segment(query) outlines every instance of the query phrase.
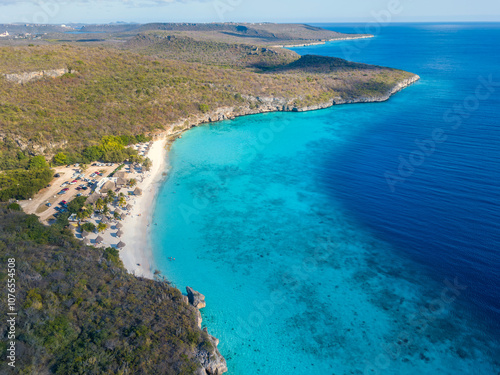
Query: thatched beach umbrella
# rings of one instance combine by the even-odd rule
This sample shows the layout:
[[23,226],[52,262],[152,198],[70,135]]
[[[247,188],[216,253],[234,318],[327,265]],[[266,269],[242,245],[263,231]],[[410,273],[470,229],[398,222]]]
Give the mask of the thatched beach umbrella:
[[95,204],[100,197],[100,194],[96,193],[92,193],[87,199],[86,202],[88,204]]
[[104,241],[103,237],[99,236],[95,239],[95,242],[98,244],[100,244]]
[[118,230],[119,229],[123,227],[123,224],[122,224],[118,222],[115,226]]
[[89,238],[85,238],[84,240],[84,244],[87,245],[91,245],[91,242]]
[[105,223],[105,224],[109,223],[109,219],[105,216],[102,216],[101,221],[101,223]]
[[126,210],[130,210],[134,207],[130,204],[127,204],[126,209]]
[[120,249],[125,247],[126,245],[124,242],[120,241],[117,245],[118,248]]
[[120,237],[124,234],[123,231],[119,230],[118,230],[116,234],[119,238]]
[[118,209],[115,209],[114,213],[118,215],[122,215],[120,214],[122,213],[120,209],[116,208]]
[[138,196],[142,195],[142,191],[138,186],[134,191],[134,195]]
[[82,233],[82,237],[84,238],[88,236],[89,234],[90,233],[84,230]]

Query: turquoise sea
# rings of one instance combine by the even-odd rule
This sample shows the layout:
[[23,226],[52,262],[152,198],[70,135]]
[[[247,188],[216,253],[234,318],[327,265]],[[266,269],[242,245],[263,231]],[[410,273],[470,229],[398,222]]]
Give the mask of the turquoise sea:
[[[207,307],[202,310],[203,325],[221,341],[219,348],[228,361],[229,374],[500,374],[500,167],[500,24],[400,24],[378,28],[374,39],[340,42],[294,49],[301,54],[320,54],[403,69],[419,74],[422,80],[383,103],[346,105],[309,113],[278,113],[250,116],[193,128],[174,143],[170,155],[171,173],[160,189],[154,213],[152,238],[155,266],[182,291],[188,285],[206,295]],[[364,24],[320,25],[343,32],[364,32]]]

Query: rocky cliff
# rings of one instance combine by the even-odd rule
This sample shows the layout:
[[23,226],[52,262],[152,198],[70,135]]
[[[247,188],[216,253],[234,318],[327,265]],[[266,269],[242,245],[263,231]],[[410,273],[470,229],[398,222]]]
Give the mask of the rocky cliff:
[[296,98],[290,99],[275,97],[264,97],[242,96],[247,102],[238,107],[222,107],[202,115],[193,115],[187,118],[182,119],[171,125],[168,135],[177,135],[190,128],[202,124],[231,119],[241,116],[248,115],[271,112],[302,112],[323,109],[336,105],[354,103],[382,102],[388,100],[391,96],[414,83],[420,79],[419,75],[415,75],[400,82],[394,86],[385,93],[377,96],[362,96],[349,99],[344,99],[340,97],[334,98],[330,101],[310,106],[302,107],[298,107],[292,104]]
[[[206,328],[202,329],[207,335],[212,347],[200,347],[196,349],[195,356],[202,366],[199,370],[196,375],[220,375],[228,371],[225,359],[220,353],[217,348],[219,340],[209,334]],[[205,296],[189,287],[186,287],[187,295],[184,300],[184,302],[191,305],[196,308],[198,325],[201,329],[202,318],[199,309],[206,307]]]
[[31,81],[46,78],[56,78],[61,76],[69,72],[69,70],[65,68],[60,69],[45,70],[12,74],[5,74],[4,76],[8,81],[13,82],[19,84],[25,84]]

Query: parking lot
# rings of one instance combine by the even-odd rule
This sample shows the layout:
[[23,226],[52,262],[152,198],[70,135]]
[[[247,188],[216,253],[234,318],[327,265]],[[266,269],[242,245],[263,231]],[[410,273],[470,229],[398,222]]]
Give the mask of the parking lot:
[[61,202],[65,201],[69,202],[79,194],[89,196],[96,182],[112,173],[118,166],[118,164],[106,163],[108,164],[98,163],[94,163],[82,172],[79,166],[74,165],[67,167],[60,167],[54,168],[54,176],[60,177],[54,177],[48,186],[37,193],[35,197],[30,200],[19,202],[25,212],[29,214],[37,214],[42,222],[46,223],[50,220],[64,208]]

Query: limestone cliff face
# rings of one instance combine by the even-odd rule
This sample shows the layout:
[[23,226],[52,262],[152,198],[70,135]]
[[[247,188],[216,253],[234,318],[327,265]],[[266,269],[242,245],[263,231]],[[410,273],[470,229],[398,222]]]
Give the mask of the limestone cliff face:
[[[194,355],[200,363],[201,367],[195,375],[220,375],[228,371],[226,362],[224,358],[220,353],[217,348],[219,341],[218,339],[208,334],[207,327],[202,330],[206,333],[211,344],[211,348],[203,347],[196,348]],[[206,307],[205,296],[189,287],[186,286],[187,296],[184,300],[184,302],[191,305],[196,308],[198,325],[201,329],[202,318],[199,309]]]
[[61,76],[69,72],[69,70],[65,68],[61,68],[63,69],[43,70],[39,71],[27,72],[15,74],[5,74],[4,76],[8,81],[13,82],[19,84],[25,84],[31,81],[46,78],[56,78]]
[[194,115],[172,124],[168,133],[171,135],[177,135],[190,128],[201,124],[231,119],[241,116],[255,114],[280,111],[285,112],[300,112],[324,109],[336,105],[354,103],[381,102],[387,100],[394,94],[417,81],[421,78],[417,74],[400,82],[385,93],[375,97],[369,96],[363,96],[350,99],[344,99],[340,97],[334,98],[330,101],[310,106],[302,107],[298,107],[292,104],[296,98],[289,99],[277,97],[257,97],[241,95],[245,101],[241,106],[227,107],[222,107],[202,115]]

